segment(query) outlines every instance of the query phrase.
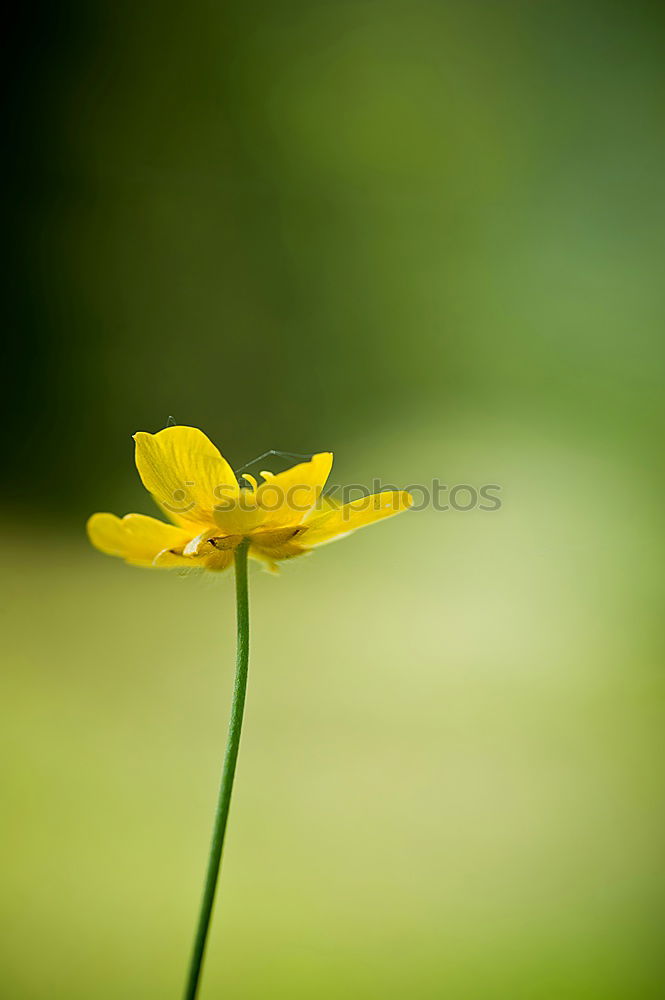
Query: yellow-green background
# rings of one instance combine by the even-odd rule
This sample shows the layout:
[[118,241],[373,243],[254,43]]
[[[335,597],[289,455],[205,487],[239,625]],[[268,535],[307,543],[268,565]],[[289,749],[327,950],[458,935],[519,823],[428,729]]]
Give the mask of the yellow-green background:
[[94,510],[154,512],[133,468],[131,432],[164,427],[168,416],[203,428],[237,467],[266,448],[336,451],[335,481],[502,484],[500,512],[412,512],[287,565],[280,578],[252,573],[253,648],[246,727],[202,998],[533,1000],[630,1000],[662,997],[663,811],[662,545],[661,506],[664,170],[662,18],[652,3],[425,2],[70,3],[20,11],[9,38],[5,123],[6,263],[9,354],[3,500],[3,696],[2,999],[178,998],[199,899],[228,712],[234,653],[232,580],[134,570],[87,548],[83,521]]

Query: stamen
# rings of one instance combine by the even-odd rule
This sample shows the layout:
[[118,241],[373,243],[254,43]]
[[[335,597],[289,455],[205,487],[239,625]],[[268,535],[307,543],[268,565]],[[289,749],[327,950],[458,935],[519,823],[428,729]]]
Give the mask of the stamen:
[[267,481],[273,478],[274,478],[274,473],[273,473],[269,471],[262,471],[259,473],[263,479]]
[[258,486],[256,478],[252,475],[247,473],[243,473],[242,478],[247,481],[250,485],[253,492],[256,492]]

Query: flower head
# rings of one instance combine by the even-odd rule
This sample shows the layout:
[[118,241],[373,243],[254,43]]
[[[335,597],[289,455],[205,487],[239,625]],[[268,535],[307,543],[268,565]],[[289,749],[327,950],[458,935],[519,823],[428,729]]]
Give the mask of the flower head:
[[200,429],[174,425],[155,434],[140,432],[134,435],[136,464],[141,480],[172,524],[140,514],[129,514],[122,518],[109,513],[96,513],[89,518],[86,530],[93,545],[106,554],[117,556],[132,564],[162,568],[187,567],[221,571],[232,564],[236,547],[249,539],[249,555],[274,569],[278,561],[290,558],[406,509],[412,504],[408,492],[385,491],[338,506],[322,495],[332,464],[332,453],[323,452],[277,475],[261,471],[262,484],[249,474],[237,478],[229,464]]

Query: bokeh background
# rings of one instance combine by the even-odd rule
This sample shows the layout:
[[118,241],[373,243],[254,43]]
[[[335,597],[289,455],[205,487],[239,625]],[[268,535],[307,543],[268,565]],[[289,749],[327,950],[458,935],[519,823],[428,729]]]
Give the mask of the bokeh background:
[[200,895],[228,712],[234,657],[232,580],[133,570],[88,548],[83,521],[94,510],[154,512],[133,467],[131,434],[177,421],[202,427],[236,467],[268,448],[336,451],[335,481],[502,485],[501,511],[412,512],[286,566],[280,578],[253,572],[253,661],[238,781],[202,997],[505,1000],[662,998],[663,808],[662,540],[661,495],[664,169],[662,11],[653,3],[462,0],[283,0],[249,3],[64,3],[23,5],[5,33],[4,140],[7,457],[3,465],[3,697],[2,996],[10,1000],[179,997]]

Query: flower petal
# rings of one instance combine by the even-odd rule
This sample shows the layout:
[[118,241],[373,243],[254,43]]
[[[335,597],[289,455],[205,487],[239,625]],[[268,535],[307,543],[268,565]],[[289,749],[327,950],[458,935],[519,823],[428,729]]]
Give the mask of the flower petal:
[[326,543],[367,525],[371,524],[408,509],[412,503],[412,498],[407,491],[387,491],[360,498],[309,520],[302,535],[298,540],[300,544],[307,548]]
[[234,554],[232,549],[221,551],[209,546],[204,550],[205,554],[197,557],[180,555],[176,552],[166,549],[157,554],[153,562],[154,566],[160,568],[169,568],[173,567],[217,571],[223,571],[233,564]]
[[305,529],[301,526],[296,525],[283,528],[265,530],[261,529],[252,533],[250,537],[251,544],[250,553],[257,557],[263,557],[269,562],[291,558],[305,553],[306,549],[300,544],[300,537]]
[[218,534],[233,536],[238,535],[242,537],[248,535],[254,530],[261,525],[265,518],[264,512],[256,504],[256,493],[252,490],[242,488],[236,498],[223,500],[216,508],[214,512],[214,521],[219,529]]
[[202,532],[190,540],[183,548],[182,554],[188,557],[199,556],[206,548],[218,532],[217,529],[207,529]]
[[256,491],[256,503],[264,512],[263,523],[265,527],[276,528],[282,526],[299,524],[319,500],[332,466],[333,456],[331,452],[322,452],[314,455],[309,462],[301,463],[277,475],[269,477]]
[[213,512],[216,506],[236,499],[239,489],[235,475],[231,467],[202,431],[195,428],[176,425],[153,434],[140,432],[134,435],[136,446],[135,460],[142,482],[160,506],[176,524],[187,525],[214,524]]
[[183,555],[176,550],[165,549],[157,553],[150,565],[154,568],[204,569],[205,567],[202,561],[187,557]]
[[230,567],[234,561],[234,550],[230,548],[223,550],[211,547],[211,553],[204,558],[205,569],[213,571],[220,572]]
[[138,514],[129,514],[122,518],[109,513],[96,513],[91,516],[87,523],[88,536],[93,545],[104,553],[122,558],[134,565],[151,566],[156,555],[165,550],[181,548],[189,540],[190,534],[182,529],[147,516]]

